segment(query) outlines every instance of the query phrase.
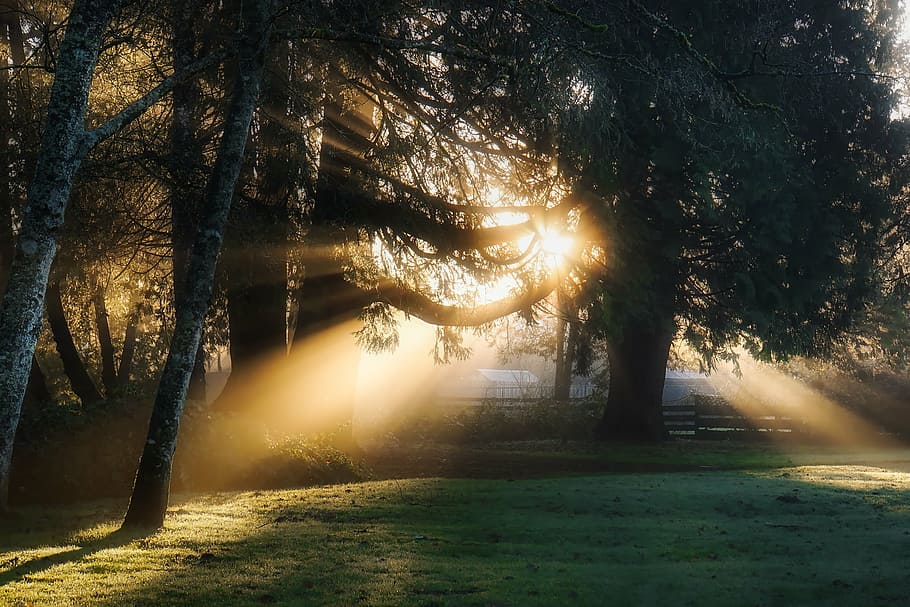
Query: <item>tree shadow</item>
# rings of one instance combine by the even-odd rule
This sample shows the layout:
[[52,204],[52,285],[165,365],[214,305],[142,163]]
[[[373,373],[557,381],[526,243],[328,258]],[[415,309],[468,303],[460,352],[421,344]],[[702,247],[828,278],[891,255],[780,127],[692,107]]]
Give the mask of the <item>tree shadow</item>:
[[[693,473],[635,474],[517,481],[513,483],[481,481],[407,482],[402,489],[390,483],[369,498],[350,499],[338,488],[334,506],[286,503],[269,509],[269,520],[238,541],[203,541],[164,576],[126,589],[103,605],[213,603],[262,604],[321,604],[508,605],[527,595],[529,605],[555,604],[572,597],[577,604],[599,604],[599,597],[612,590],[635,604],[641,572],[648,578],[665,576],[651,591],[665,599],[680,591],[694,598],[708,588],[718,595],[709,605],[730,604],[745,591],[753,592],[757,601],[829,604],[842,598],[845,605],[865,605],[870,591],[889,596],[903,587],[904,572],[883,564],[871,578],[861,566],[877,562],[878,543],[897,528],[910,532],[910,514],[902,509],[910,491],[897,487],[849,488],[784,473],[709,471]],[[585,589],[581,583],[595,569],[611,573]],[[896,552],[897,561],[910,557],[909,543]],[[754,588],[754,569],[769,586]]]
[[22,505],[0,516],[0,552],[31,549],[41,545],[53,545],[65,542],[75,543],[72,538],[82,531],[101,525],[107,525],[120,520],[126,507],[126,499],[100,499],[74,504],[50,504]]
[[84,545],[41,557],[31,558],[16,556],[5,562],[0,562],[0,566],[13,565],[10,569],[0,572],[0,586],[22,580],[27,576],[47,570],[55,566],[77,561],[100,551],[107,549],[121,547],[137,539],[148,536],[153,530],[143,529],[118,529],[102,537],[84,543]]

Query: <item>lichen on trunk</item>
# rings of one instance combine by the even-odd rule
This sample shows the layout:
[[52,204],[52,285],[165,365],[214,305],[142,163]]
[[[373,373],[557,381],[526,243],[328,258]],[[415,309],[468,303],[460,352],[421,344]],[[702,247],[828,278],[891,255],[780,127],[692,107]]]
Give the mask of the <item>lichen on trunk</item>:
[[123,523],[124,527],[158,528],[163,524],[168,501],[171,469],[182,412],[206,313],[213,288],[215,269],[236,184],[242,165],[245,148],[262,78],[264,51],[269,32],[270,2],[266,0],[251,0],[242,5],[243,34],[240,39],[238,58],[239,77],[233,90],[215,163],[207,185],[200,222],[189,261],[183,295],[177,303],[175,328],[161,381],[156,395],[147,438],[140,461],[129,507]]
[[58,53],[43,137],[33,178],[29,192],[6,290],[0,310],[0,369],[5,370],[0,376],[0,511],[8,507],[9,474],[13,445],[42,318],[45,289],[75,175],[86,152],[84,122],[89,90],[101,46],[102,34],[120,5],[121,0],[77,0],[70,13],[63,41]]

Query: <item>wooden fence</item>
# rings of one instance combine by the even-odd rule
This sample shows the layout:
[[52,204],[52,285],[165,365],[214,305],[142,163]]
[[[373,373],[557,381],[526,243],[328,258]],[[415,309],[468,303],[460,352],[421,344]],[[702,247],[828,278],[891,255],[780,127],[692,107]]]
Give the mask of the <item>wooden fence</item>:
[[[765,410],[745,413],[718,396],[693,393],[676,400],[664,401],[663,406],[664,430],[668,436],[704,439],[735,439],[739,440],[775,438],[807,437],[809,431],[803,419],[777,411]],[[480,396],[442,398],[439,402],[449,405],[472,407],[487,403],[506,408],[517,407],[552,397],[552,386],[535,386],[530,389],[504,388],[495,387],[487,389]],[[593,392],[585,390],[582,394],[573,394],[573,400],[582,400]]]
[[782,413],[746,414],[718,397],[693,394],[685,398],[671,402],[665,402],[663,406],[664,430],[670,436],[692,437],[700,439],[759,439],[774,436],[785,436],[804,435],[807,430],[804,420]]

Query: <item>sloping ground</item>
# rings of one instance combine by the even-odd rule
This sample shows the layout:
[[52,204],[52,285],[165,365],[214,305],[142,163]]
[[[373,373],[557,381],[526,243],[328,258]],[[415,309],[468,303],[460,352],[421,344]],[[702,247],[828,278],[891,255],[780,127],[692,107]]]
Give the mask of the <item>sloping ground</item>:
[[113,533],[123,504],[97,503],[74,508],[25,511],[0,527],[0,605],[237,605],[513,606],[576,605],[903,605],[910,590],[910,475],[878,466],[824,465],[746,471],[654,472],[507,481],[422,479],[380,481],[309,489],[186,497],[171,509],[165,530],[145,538]]

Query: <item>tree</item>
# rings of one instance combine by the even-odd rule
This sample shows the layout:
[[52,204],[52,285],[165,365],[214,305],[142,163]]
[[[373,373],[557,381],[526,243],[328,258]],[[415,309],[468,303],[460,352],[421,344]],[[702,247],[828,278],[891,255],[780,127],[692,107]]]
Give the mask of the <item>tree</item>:
[[[8,49],[8,55],[0,50],[0,297],[5,291],[15,249],[15,237],[13,224],[15,208],[14,194],[17,172],[13,170],[13,159],[23,152],[22,133],[13,132],[14,125],[21,124],[21,118],[24,113],[25,75],[11,78],[6,66],[11,59],[13,65],[20,66],[25,64],[25,48],[23,32],[18,12],[18,2],[13,2],[8,6],[2,6],[0,20],[0,48]],[[37,359],[33,356],[26,392],[26,399],[46,401],[51,399],[45,378]],[[18,140],[18,150],[11,145],[11,140]]]
[[[194,80],[188,80],[174,88],[170,130],[169,171],[173,282],[173,294],[175,302],[182,298],[181,290],[186,283],[187,266],[197,225],[198,203],[201,193],[196,186],[197,181],[196,174],[203,166],[200,115],[203,111],[199,84]],[[172,43],[174,70],[179,71],[185,69],[198,59],[196,28],[202,13],[198,6],[185,0],[173,0],[171,14],[173,30]],[[205,350],[201,344],[197,352],[189,388],[189,397],[195,400],[204,401],[206,396],[205,377]]]
[[[882,226],[889,209],[884,179],[893,163],[889,117],[895,98],[890,83],[876,74],[889,69],[896,14],[894,5],[832,6],[703,3],[698,6],[632,2],[632,20],[622,31],[600,29],[614,17],[609,11],[572,11],[569,18],[580,37],[584,70],[578,86],[590,93],[586,111],[562,115],[560,153],[592,195],[600,199],[597,212],[609,252],[600,282],[602,291],[587,315],[599,334],[607,338],[612,380],[600,436],[652,440],[663,436],[660,403],[668,349],[679,334],[699,351],[708,367],[741,343],[764,359],[820,352],[855,319],[874,284],[874,265]],[[635,50],[633,68],[640,73],[667,65],[683,76],[656,83],[629,71],[614,58],[587,52],[597,44]]]
[[89,91],[107,26],[122,7],[119,0],[79,0],[73,4],[63,40],[56,58],[55,73],[42,140],[23,215],[7,285],[0,311],[0,364],[6,371],[0,378],[0,510],[6,510],[12,448],[41,321],[46,285],[75,177],[87,153],[141,115],[179,82],[213,63],[219,56],[207,57],[193,64],[192,68],[170,76],[95,129],[87,130],[85,122]]
[[188,267],[183,296],[176,306],[176,323],[166,364],[156,397],[148,432],[128,509],[123,523],[125,527],[160,527],[163,523],[168,501],[171,470],[181,416],[209,301],[213,290],[215,269],[234,192],[241,169],[246,145],[261,83],[266,49],[272,24],[272,3],[268,0],[254,0],[243,3],[240,13],[242,28],[238,48],[237,73],[215,164],[206,187],[205,200]]
[[61,226],[73,179],[86,150],[83,121],[92,76],[100,49],[102,34],[118,7],[118,3],[100,0],[82,0],[74,4],[60,53],[38,165],[32,184],[6,291],[0,311],[0,367],[7,370],[0,380],[0,510],[7,508],[9,472],[13,443],[43,310],[44,290],[56,247],[55,235]]

